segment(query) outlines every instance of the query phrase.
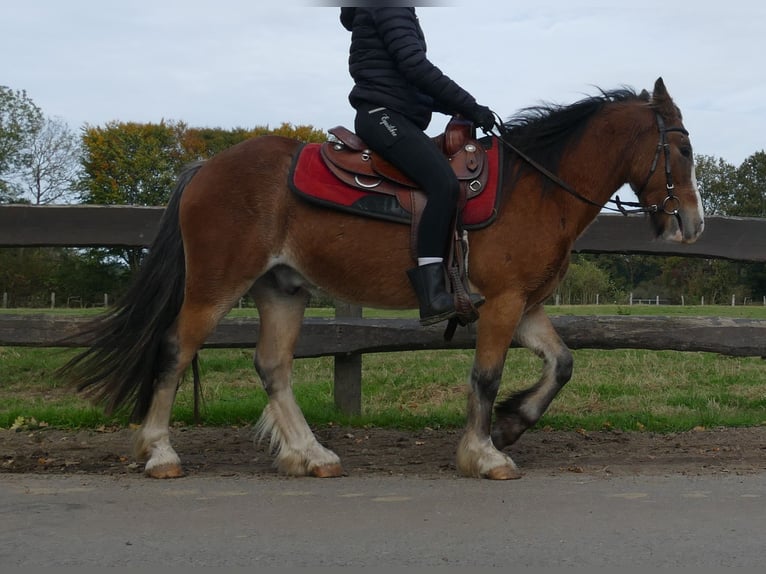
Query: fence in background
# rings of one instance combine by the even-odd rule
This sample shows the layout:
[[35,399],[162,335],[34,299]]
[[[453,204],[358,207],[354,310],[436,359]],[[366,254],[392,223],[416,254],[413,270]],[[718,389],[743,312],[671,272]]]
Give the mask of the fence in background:
[[[612,316],[575,317],[563,316],[551,319],[568,347],[601,349],[634,348],[654,350],[707,351],[736,356],[766,356],[766,320],[720,318]],[[305,319],[295,357],[335,356],[335,403],[345,413],[358,413],[361,409],[361,367],[363,353],[436,349],[473,348],[475,341],[474,329],[460,328],[452,341],[443,341],[442,327],[421,328],[416,320],[390,319],[361,319],[361,309],[339,303],[334,319]],[[116,206],[12,206],[0,206],[0,247],[43,246],[80,247],[148,246],[154,238],[163,208]],[[644,254],[704,257],[756,262],[766,261],[766,219],[709,217],[702,238],[692,246],[653,241],[648,224],[641,217],[629,218],[618,215],[600,215],[575,244],[574,252]],[[78,317],[2,314],[0,318],[0,345],[37,346],[62,346],[61,340],[74,334],[85,319]],[[254,319],[225,319],[206,343],[207,347],[254,347],[258,341],[258,321]],[[77,338],[66,342],[67,347],[77,345]]]

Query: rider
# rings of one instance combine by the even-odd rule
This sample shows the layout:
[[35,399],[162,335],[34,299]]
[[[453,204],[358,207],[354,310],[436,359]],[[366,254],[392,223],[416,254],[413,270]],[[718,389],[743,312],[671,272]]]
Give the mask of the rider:
[[[459,183],[446,157],[425,133],[434,111],[452,115],[461,114],[488,132],[495,124],[495,114],[487,107],[478,105],[474,98],[429,61],[426,56],[426,41],[413,7],[345,7],[341,8],[340,20],[345,28],[352,32],[349,59],[349,71],[355,83],[348,100],[356,110],[355,130],[371,149],[396,166],[420,187],[428,198],[417,232],[417,252],[418,266],[406,272],[419,299],[421,324],[428,325],[456,316],[455,301],[446,288],[444,258],[459,197]],[[469,298],[476,307],[485,301],[480,295],[472,293]]]

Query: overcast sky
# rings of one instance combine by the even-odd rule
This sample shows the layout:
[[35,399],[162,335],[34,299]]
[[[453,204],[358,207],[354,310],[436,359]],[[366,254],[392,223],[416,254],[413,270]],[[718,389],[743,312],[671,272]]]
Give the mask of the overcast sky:
[[[84,124],[101,125],[111,120],[142,122],[181,120],[192,126],[232,128],[283,123],[310,124],[320,129],[353,124],[353,114],[346,97],[352,85],[346,68],[350,35],[338,22],[339,9],[308,0],[23,0],[3,0],[0,18],[0,84],[27,93],[46,115],[60,117],[76,130]],[[480,100],[505,118],[524,107],[541,102],[569,103],[596,92],[595,86],[610,89],[626,86],[650,89],[659,75],[683,112],[696,153],[716,156],[736,165],[766,146],[766,3],[759,0],[642,0],[638,2],[562,0],[455,0],[417,9],[429,44],[428,58]],[[435,133],[444,127],[446,117],[436,115],[429,132]]]

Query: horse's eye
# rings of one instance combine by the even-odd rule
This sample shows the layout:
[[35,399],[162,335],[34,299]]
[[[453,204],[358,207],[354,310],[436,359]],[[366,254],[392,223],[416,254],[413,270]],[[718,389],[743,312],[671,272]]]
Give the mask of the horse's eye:
[[689,159],[692,155],[692,151],[690,147],[686,146],[682,146],[681,148],[680,146],[680,152],[682,156]]

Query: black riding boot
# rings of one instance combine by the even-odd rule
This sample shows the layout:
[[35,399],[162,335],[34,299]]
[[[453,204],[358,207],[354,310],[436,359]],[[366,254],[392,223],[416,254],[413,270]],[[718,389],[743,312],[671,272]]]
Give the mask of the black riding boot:
[[[447,291],[444,267],[442,263],[433,263],[413,268],[406,272],[418,297],[420,308],[420,322],[424,327],[455,317],[457,312],[453,295]],[[478,294],[470,293],[470,301],[476,308],[484,302],[484,298]]]

